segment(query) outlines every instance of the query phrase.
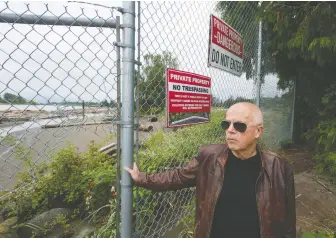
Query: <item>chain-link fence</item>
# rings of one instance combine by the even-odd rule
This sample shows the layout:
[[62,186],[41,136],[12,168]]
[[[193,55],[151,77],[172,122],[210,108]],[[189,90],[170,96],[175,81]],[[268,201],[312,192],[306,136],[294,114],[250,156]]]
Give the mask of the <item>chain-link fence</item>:
[[[116,128],[112,127],[111,120],[117,117],[117,85],[116,50],[113,44],[116,39],[115,21],[116,15],[112,9],[102,9],[96,10],[89,7],[84,8],[75,3],[64,6],[57,3],[35,3],[27,4],[21,3],[1,2],[0,7],[0,53],[1,77],[0,88],[1,100],[0,105],[1,167],[0,190],[12,190],[17,173],[29,167],[24,166],[27,158],[31,158],[31,165],[48,160],[58,149],[66,146],[67,142],[74,144],[81,152],[86,151],[91,140],[99,142],[106,138],[116,134]],[[25,153],[18,156],[16,152],[18,148],[25,148]]]
[[[115,8],[69,3],[64,6],[57,3],[2,3],[0,5],[0,95],[0,133],[1,138],[0,153],[0,189],[4,197],[18,188],[25,190],[31,182],[18,184],[21,172],[26,172],[32,176],[36,175],[35,167],[46,161],[51,162],[58,159],[58,163],[64,163],[73,169],[73,162],[67,164],[68,157],[71,162],[75,156],[63,153],[64,161],[55,155],[70,142],[81,152],[92,152],[80,159],[89,159],[80,178],[85,180],[83,191],[85,203],[91,200],[102,206],[109,201],[103,196],[110,197],[111,187],[117,186],[117,197],[120,197],[118,172],[119,168],[116,146],[120,144],[120,133],[117,124],[126,123],[120,120],[120,97],[128,86],[118,84],[121,71],[120,62],[132,62],[124,55],[120,56],[120,48],[130,47],[119,40],[117,29],[133,28],[126,24],[118,26],[117,16],[129,12]],[[264,113],[266,146],[274,148],[282,142],[291,138],[292,128],[292,109],[294,88],[285,93],[277,89],[277,76],[273,74],[264,48],[267,39],[259,39],[259,22],[255,19],[258,3],[242,4],[238,2],[142,2],[136,4],[135,51],[134,103],[135,139],[134,159],[138,162],[142,171],[153,173],[180,167],[195,156],[202,145],[213,143],[223,143],[224,135],[219,123],[225,117],[225,110],[235,103],[242,101],[258,102],[260,95],[260,105]],[[195,189],[185,189],[180,191],[156,193],[136,188],[134,195],[134,237],[190,237],[193,231],[194,201]],[[212,98],[210,123],[196,126],[173,129],[166,128],[166,68],[173,68],[210,77]],[[218,69],[208,67],[209,25],[211,13],[222,19],[238,31],[244,41],[244,55],[243,74],[239,77]],[[114,156],[110,165],[98,162],[102,159],[89,149],[92,140],[99,144],[100,151],[106,151]],[[114,225],[109,228],[115,230],[120,224],[118,205],[113,205],[107,223],[113,218]],[[76,182],[69,174],[79,170],[66,170],[68,174],[60,183],[73,183],[78,187],[68,189],[65,193],[77,190],[82,184]],[[110,231],[109,236],[115,237],[119,234]],[[40,173],[37,177],[46,182]],[[261,64],[258,72],[258,56]],[[107,170],[96,171],[97,167]],[[262,50],[258,52],[260,43]]]
[[277,83],[278,79],[276,75],[270,74],[265,77],[265,82],[261,88],[261,97],[260,106],[263,112],[265,132],[264,141],[265,146],[270,149],[276,151],[291,144],[292,143],[294,112],[293,110],[294,106],[294,94],[295,88],[293,84],[290,89],[284,90],[279,90],[277,87]]
[[[142,63],[138,79],[140,91],[138,113],[140,118],[150,118],[154,115],[158,118],[157,122],[150,124],[155,128],[150,135],[139,133],[139,137],[146,137],[147,141],[140,146],[138,159],[141,169],[150,173],[164,171],[182,166],[196,155],[200,146],[212,143],[222,143],[224,133],[219,126],[219,121],[224,118],[226,109],[236,102],[243,101],[257,102],[258,88],[258,43],[264,45],[265,40],[259,39],[259,23],[255,17],[258,6],[258,2],[243,4],[236,2],[145,2],[140,5],[140,37],[139,41],[140,53],[139,59]],[[174,68],[211,77],[212,83],[212,108],[210,125],[201,125],[193,127],[185,127],[177,130],[165,128],[166,93],[165,88],[165,68]],[[194,213],[193,207],[194,189],[188,189],[172,192],[152,193],[139,188],[137,206],[137,236],[142,237],[190,237],[192,233]],[[275,149],[281,140],[291,139],[291,121],[293,96],[277,90],[277,76],[267,72],[271,64],[267,60],[267,54],[262,49],[261,53],[261,76],[260,103],[263,110],[266,129],[263,140],[268,148]],[[207,67],[209,38],[209,29],[210,13],[227,22],[241,34],[244,41],[244,72],[241,77],[236,76],[218,69]],[[144,120],[139,123],[149,123]]]

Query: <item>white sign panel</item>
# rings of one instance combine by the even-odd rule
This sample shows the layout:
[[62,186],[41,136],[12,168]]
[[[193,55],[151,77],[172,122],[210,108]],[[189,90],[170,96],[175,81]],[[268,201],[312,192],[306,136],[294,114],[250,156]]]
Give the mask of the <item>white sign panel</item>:
[[216,68],[224,70],[240,77],[242,73],[243,61],[243,51],[244,43],[242,39],[240,34],[234,29],[230,26],[215,16],[211,15],[210,18],[210,33],[208,59],[208,65]]

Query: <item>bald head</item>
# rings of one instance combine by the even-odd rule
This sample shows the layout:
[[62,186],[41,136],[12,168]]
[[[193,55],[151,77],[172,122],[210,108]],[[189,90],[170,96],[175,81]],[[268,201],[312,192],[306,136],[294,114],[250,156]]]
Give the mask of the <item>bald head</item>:
[[258,125],[263,125],[263,116],[261,111],[259,107],[256,105],[252,103],[248,102],[241,102],[233,105],[228,109],[227,113],[229,113],[240,114],[244,119],[245,120],[249,121],[251,124]]
[[[249,158],[245,155],[251,156],[251,151],[256,152],[256,147],[257,141],[261,136],[264,130],[263,125],[263,118],[262,113],[259,107],[253,103],[245,102],[241,102],[231,106],[226,113],[226,121],[230,122],[230,126],[225,131],[227,144],[231,151],[233,151],[238,158]],[[246,130],[241,131],[234,126],[235,121],[246,124]]]

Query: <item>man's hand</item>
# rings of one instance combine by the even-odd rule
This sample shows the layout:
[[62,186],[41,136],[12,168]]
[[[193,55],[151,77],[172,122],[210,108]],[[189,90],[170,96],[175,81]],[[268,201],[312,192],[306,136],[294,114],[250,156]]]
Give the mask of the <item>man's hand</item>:
[[131,169],[127,167],[125,167],[125,169],[131,176],[132,178],[136,183],[139,179],[139,173],[140,173],[138,168],[135,162],[133,165],[133,169]]

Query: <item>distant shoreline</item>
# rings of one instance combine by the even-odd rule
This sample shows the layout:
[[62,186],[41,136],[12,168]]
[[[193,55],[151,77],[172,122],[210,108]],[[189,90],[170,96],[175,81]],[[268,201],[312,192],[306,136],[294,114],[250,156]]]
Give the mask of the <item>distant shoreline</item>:
[[84,109],[84,113],[82,106],[56,105],[45,105],[37,104],[39,105],[19,104],[15,105],[9,104],[0,104],[0,127],[16,125],[22,124],[22,123],[35,120],[51,119],[64,117],[75,116],[80,116],[88,114],[102,114],[100,113],[108,114],[112,109],[112,112],[114,108],[103,107],[93,106],[86,106]]
[[[41,110],[50,108],[57,110],[57,108],[63,108],[82,109],[82,105],[78,104],[8,104],[0,103],[0,112],[3,111],[7,111],[8,109],[13,110],[27,110],[27,108],[33,108]],[[98,105],[89,104],[85,104],[85,108],[109,108],[107,107],[103,107],[97,104]],[[49,111],[51,110],[47,110],[45,111]]]

